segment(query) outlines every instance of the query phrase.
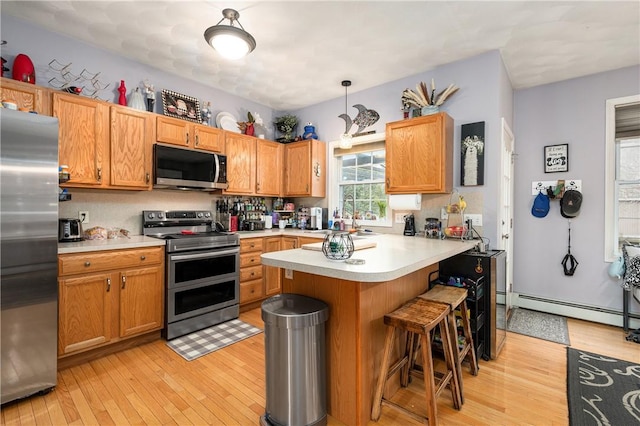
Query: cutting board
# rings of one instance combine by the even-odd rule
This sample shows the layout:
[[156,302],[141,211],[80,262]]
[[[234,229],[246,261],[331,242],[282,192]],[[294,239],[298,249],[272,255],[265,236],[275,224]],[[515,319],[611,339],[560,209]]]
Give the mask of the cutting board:
[[[357,240],[353,241],[354,245],[354,250],[359,250],[363,249],[377,247],[377,242],[368,240],[364,240]],[[322,242],[315,243],[305,244],[300,247],[303,249],[318,251],[322,251]]]

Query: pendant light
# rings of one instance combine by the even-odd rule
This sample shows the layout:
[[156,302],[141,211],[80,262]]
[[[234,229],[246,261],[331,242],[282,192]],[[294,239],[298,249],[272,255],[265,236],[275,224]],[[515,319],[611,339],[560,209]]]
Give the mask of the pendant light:
[[352,148],[352,137],[349,133],[351,121],[347,113],[347,102],[348,96],[347,92],[348,88],[351,84],[351,80],[343,80],[341,83],[342,86],[345,87],[345,112],[344,117],[345,115],[346,126],[345,131],[340,137],[340,142],[339,147],[342,149],[348,149]]
[[[216,25],[208,28],[204,33],[205,40],[222,56],[228,59],[239,59],[245,56],[254,50],[256,46],[256,42],[253,36],[244,30],[239,21],[239,13],[233,9],[227,8],[222,11],[223,17]],[[220,25],[226,19],[230,21],[228,25]],[[237,23],[239,27],[233,25]]]

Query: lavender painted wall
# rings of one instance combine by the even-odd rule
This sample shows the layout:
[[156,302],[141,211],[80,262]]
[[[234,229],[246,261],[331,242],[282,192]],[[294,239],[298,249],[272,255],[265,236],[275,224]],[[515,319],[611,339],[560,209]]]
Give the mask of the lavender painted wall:
[[[202,104],[207,101],[211,102],[213,115],[212,120],[215,126],[215,116],[222,111],[230,112],[240,121],[246,120],[247,111],[258,112],[266,124],[272,123],[273,113],[271,108],[217,89],[209,87],[194,81],[178,78],[174,75],[153,68],[59,34],[53,33],[10,16],[0,15],[0,38],[8,42],[2,49],[2,55],[6,59],[10,69],[16,54],[23,53],[30,57],[35,67],[37,84],[46,87],[54,87],[47,82],[54,77],[60,78],[60,74],[50,69],[49,62],[54,59],[63,64],[72,63],[71,70],[76,76],[85,68],[91,73],[100,72],[99,80],[110,85],[107,89],[99,93],[99,98],[111,102],[117,103],[118,95],[117,88],[121,80],[125,81],[128,96],[135,87],[142,87],[142,81],[148,79],[154,86],[156,93],[155,112],[162,113],[162,103],[160,93],[161,89],[168,89],[199,99]],[[268,139],[273,137],[273,129],[265,135]]]
[[[515,210],[514,289],[516,293],[620,311],[622,307],[622,292],[618,284],[607,276],[608,263],[604,263],[605,123],[605,103],[607,99],[640,94],[640,67],[635,66],[532,88],[515,92],[515,132],[517,156],[515,166]],[[539,219],[530,214],[533,198],[531,191],[531,181],[581,178],[584,198],[580,215],[571,221],[571,251],[580,263],[574,276],[565,276],[560,262],[567,251],[568,221],[560,215],[558,201],[552,201],[549,216]],[[569,143],[569,172],[544,174],[543,165],[543,146],[562,143]],[[632,310],[639,311],[636,303]]]

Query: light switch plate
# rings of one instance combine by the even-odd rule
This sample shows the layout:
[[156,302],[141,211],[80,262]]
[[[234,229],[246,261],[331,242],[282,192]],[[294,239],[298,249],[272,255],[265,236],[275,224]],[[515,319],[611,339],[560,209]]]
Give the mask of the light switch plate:
[[285,269],[285,278],[288,279],[293,279],[293,270],[291,269]]
[[395,218],[394,222],[397,223],[404,223],[404,219],[405,213],[395,213]]

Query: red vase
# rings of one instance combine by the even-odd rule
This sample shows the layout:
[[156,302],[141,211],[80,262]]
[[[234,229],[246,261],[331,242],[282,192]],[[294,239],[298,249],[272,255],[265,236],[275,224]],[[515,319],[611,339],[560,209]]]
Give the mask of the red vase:
[[127,104],[126,93],[126,89],[124,80],[121,80],[120,86],[118,89],[119,94],[120,92],[118,103],[121,105],[126,106]]
[[33,84],[35,84],[35,72],[34,65],[31,60],[27,55],[22,54],[18,54],[14,60],[13,67],[12,76],[14,80],[26,82]]
[[250,136],[254,136],[255,132],[254,125],[253,123],[248,123],[246,126],[245,134]]

